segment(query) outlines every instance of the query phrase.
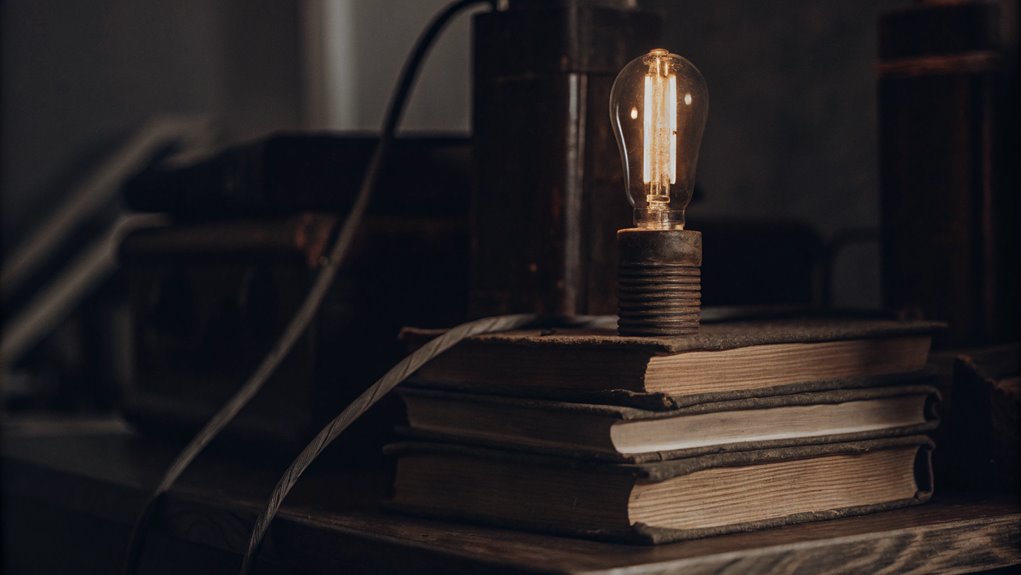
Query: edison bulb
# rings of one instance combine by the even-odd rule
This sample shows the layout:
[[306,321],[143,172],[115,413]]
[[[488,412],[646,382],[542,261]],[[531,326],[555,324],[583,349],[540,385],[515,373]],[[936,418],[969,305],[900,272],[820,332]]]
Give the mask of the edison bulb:
[[627,64],[616,77],[610,93],[610,112],[612,125],[622,156],[627,196],[634,209],[634,227],[648,229],[684,229],[686,208],[691,198],[695,180],[695,171],[708,109],[708,91],[701,73],[692,63],[682,57],[662,49],[655,49]]

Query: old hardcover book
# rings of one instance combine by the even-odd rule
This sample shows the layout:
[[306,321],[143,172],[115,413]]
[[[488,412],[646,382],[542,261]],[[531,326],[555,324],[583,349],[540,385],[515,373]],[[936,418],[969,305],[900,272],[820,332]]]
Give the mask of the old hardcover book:
[[958,355],[955,363],[952,395],[954,400],[952,433],[949,437],[952,474],[965,485],[982,488],[997,487],[1017,493],[1021,490],[1021,465],[1021,346],[1016,342],[964,352]]
[[910,436],[865,441],[734,452],[637,465],[617,465],[444,444],[404,444],[390,447],[389,452],[399,454],[392,507],[409,512],[596,538],[651,544],[866,513],[925,502],[932,494],[930,455],[932,444],[926,437]]
[[[529,330],[481,336],[468,339],[421,368],[415,380],[427,386],[602,403],[626,403],[651,408],[668,409],[712,401],[871,385],[876,377],[915,372],[925,367],[933,332],[942,325],[932,322],[855,319],[812,318],[706,323],[696,335],[672,338],[619,337],[612,331],[566,329],[562,330]],[[404,329],[404,336],[414,344],[426,341],[435,331]]]
[[[130,178],[123,184],[122,193],[126,203],[132,210],[167,212],[183,220],[278,216],[310,211],[342,213],[354,202],[378,138],[348,134],[281,132],[222,150],[215,155],[187,165],[156,165]],[[377,185],[381,191],[374,197],[372,213],[377,216],[465,218],[468,204],[470,141],[461,137],[437,136],[403,136],[394,141]]]
[[937,389],[926,385],[909,384],[893,386],[818,392],[705,403],[669,411],[652,411],[619,406],[576,403],[410,388],[399,391],[407,409],[409,427],[403,432],[412,437],[612,461],[641,462],[663,460],[718,452],[916,434],[934,429],[938,423],[935,407],[938,397]]

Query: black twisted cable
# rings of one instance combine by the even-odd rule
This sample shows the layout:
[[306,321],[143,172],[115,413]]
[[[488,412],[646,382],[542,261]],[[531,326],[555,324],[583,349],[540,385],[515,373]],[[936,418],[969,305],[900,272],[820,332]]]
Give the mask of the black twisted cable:
[[280,478],[269,498],[266,507],[256,520],[239,573],[243,575],[248,574],[270,524],[277,513],[283,501],[308,467],[345,429],[380,399],[424,364],[464,339],[472,336],[516,329],[537,323],[538,315],[522,314],[486,318],[462,324],[435,338],[397,364],[350,404],[334,419],[318,433],[291,464]]
[[434,18],[418,40],[402,70],[400,78],[388,108],[380,140],[375,149],[354,204],[347,214],[340,232],[328,253],[313,285],[299,309],[279,339],[253,374],[176,457],[144,504],[134,525],[126,552],[122,572],[126,575],[136,572],[147,530],[159,501],[203,449],[224,429],[263,386],[302,335],[317,311],[334,280],[340,264],[348,252],[376,186],[383,160],[393,139],[422,61],[435,39],[450,20],[463,10],[477,4],[488,4],[495,8],[495,0],[457,0],[449,5]]

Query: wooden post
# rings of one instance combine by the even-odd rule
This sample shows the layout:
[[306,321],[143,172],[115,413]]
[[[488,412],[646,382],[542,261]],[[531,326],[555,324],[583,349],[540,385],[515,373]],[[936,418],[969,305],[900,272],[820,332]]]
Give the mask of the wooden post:
[[633,9],[633,0],[557,1],[511,0],[506,10],[480,14],[474,20],[474,187],[472,209],[472,258],[470,312],[476,316],[515,312],[565,314],[615,314],[616,231],[631,224],[631,209],[625,197],[620,159],[608,120],[609,91],[616,73],[631,59],[657,46],[662,22],[658,15]]

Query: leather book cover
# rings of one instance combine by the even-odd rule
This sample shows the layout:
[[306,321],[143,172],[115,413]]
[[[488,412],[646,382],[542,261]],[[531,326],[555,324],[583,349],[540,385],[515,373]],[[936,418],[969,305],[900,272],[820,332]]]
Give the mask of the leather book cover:
[[[185,165],[154,165],[130,178],[123,184],[121,192],[127,205],[135,211],[167,212],[182,220],[194,220],[251,217],[275,217],[307,211],[341,213],[350,207],[357,193],[377,141],[376,137],[322,133],[279,132],[266,137],[227,148],[210,157]],[[470,142],[466,138],[447,136],[404,136],[395,140],[385,165],[397,169],[383,169],[373,206],[374,215],[467,218]]]
[[931,461],[932,441],[923,436],[906,436],[859,441],[720,453],[645,464],[612,464],[443,443],[401,443],[388,445],[384,452],[398,456],[416,453],[443,453],[483,459],[494,459],[520,466],[551,466],[571,469],[583,474],[591,481],[598,481],[600,476],[630,476],[636,480],[657,482],[707,469],[727,467],[741,467],[835,455],[854,455],[877,451],[914,446],[918,448],[914,464],[915,479],[918,489],[913,496],[895,501],[794,514],[765,520],[695,529],[677,529],[657,527],[637,523],[626,529],[602,530],[566,529],[549,523],[484,515],[467,515],[450,509],[407,505],[393,501],[383,502],[386,507],[411,514],[467,521],[602,540],[652,545],[699,538],[865,514],[920,504],[929,500],[934,492]]
[[[922,369],[929,338],[943,326],[937,322],[824,316],[729,320],[705,323],[696,334],[672,338],[650,337],[620,337],[612,329],[533,329],[479,336],[467,339],[423,367],[413,378],[411,383],[471,392],[516,395],[581,402],[625,404],[646,409],[671,409],[713,401],[870,385],[878,377],[899,376]],[[755,362],[770,361],[768,375],[774,382],[751,386],[727,379],[715,391],[705,382],[687,389],[682,382],[677,388],[683,392],[667,391],[662,385],[678,361],[711,364],[706,354],[684,357],[691,352],[743,353],[739,369],[748,371]],[[788,353],[816,353],[832,347],[800,348],[796,344],[827,344],[842,342],[862,342],[859,354],[878,354],[873,364],[863,357],[853,370],[847,356],[835,361],[835,375],[827,377],[824,364],[792,374],[785,382],[783,363]],[[411,347],[422,345],[441,331],[405,328],[401,335]],[[654,377],[660,383],[650,384],[648,377]]]
[[419,440],[464,444],[572,458],[597,460],[618,463],[641,463],[671,460],[718,453],[865,440],[880,438],[923,434],[935,430],[940,423],[937,406],[941,396],[936,388],[925,384],[932,379],[924,374],[915,374],[890,385],[806,392],[785,395],[706,402],[668,410],[651,410],[619,405],[595,404],[478,394],[469,394],[439,389],[419,388],[404,388],[397,390],[400,395],[448,398],[466,401],[564,413],[596,414],[623,421],[649,420],[727,411],[737,411],[826,404],[919,394],[928,396],[924,408],[925,422],[913,425],[847,433],[719,444],[683,449],[630,454],[548,445],[525,445],[492,439],[464,436],[453,432],[447,433],[404,426],[398,428],[398,433],[412,441]]
[[913,373],[853,378],[825,379],[773,387],[761,390],[748,390],[698,394],[676,397],[661,393],[638,392],[627,390],[567,390],[531,387],[520,390],[506,388],[495,390],[472,383],[444,383],[440,386],[426,379],[412,379],[402,385],[400,389],[443,389],[456,393],[498,397],[514,397],[577,404],[591,404],[630,407],[638,410],[670,412],[681,409],[703,405],[734,401],[751,402],[771,397],[784,398],[791,396],[817,392],[889,387],[905,383],[931,380],[932,375],[928,370]]
[[[475,346],[498,346],[532,348],[580,349],[594,354],[611,350],[622,350],[647,353],[651,355],[669,355],[697,351],[720,351],[758,345],[793,343],[809,343],[921,335],[930,335],[947,326],[940,322],[917,320],[912,321],[883,318],[819,317],[795,317],[758,320],[744,319],[704,322],[696,334],[672,337],[638,337],[618,336],[613,329],[532,329],[481,335],[470,338],[463,343]],[[415,347],[441,334],[446,330],[405,327],[400,336]]]

